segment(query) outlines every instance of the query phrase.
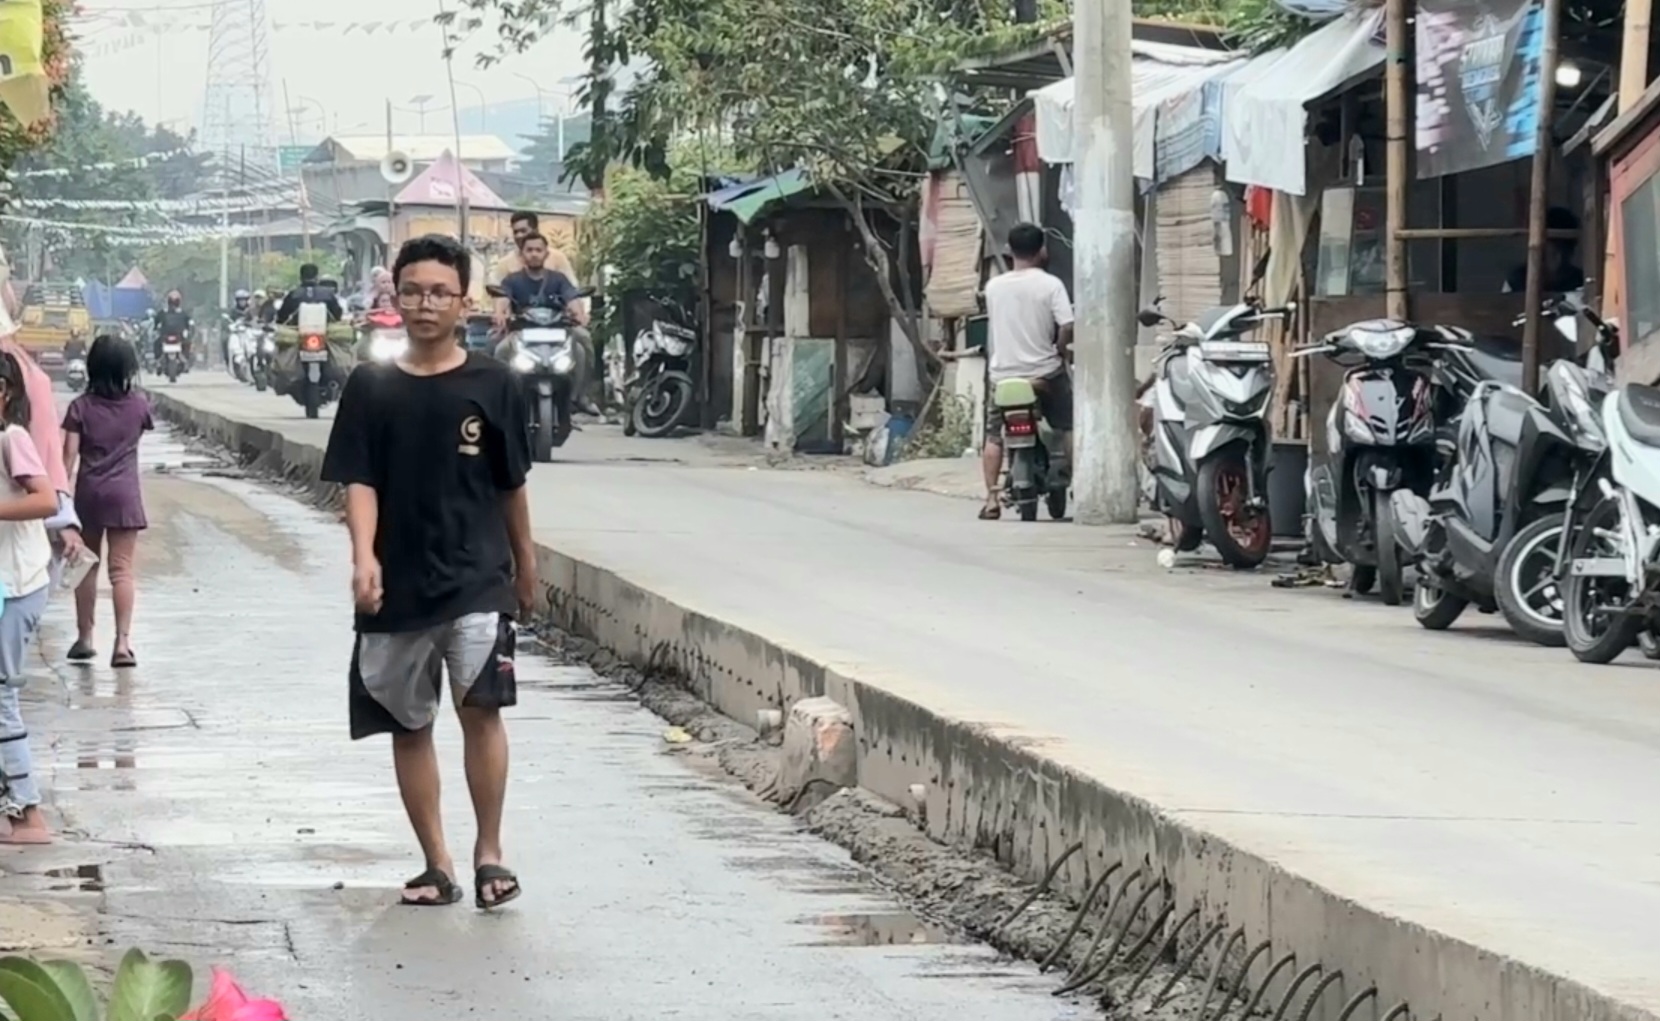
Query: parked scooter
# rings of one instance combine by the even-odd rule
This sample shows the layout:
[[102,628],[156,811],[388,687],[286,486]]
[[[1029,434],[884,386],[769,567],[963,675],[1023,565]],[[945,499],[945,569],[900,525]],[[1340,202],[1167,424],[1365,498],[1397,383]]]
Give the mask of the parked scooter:
[[1294,358],[1325,354],[1346,368],[1339,399],[1334,402],[1326,423],[1327,461],[1310,465],[1305,478],[1308,530],[1315,555],[1325,562],[1352,564],[1351,589],[1365,594],[1376,584],[1385,605],[1400,605],[1405,595],[1404,567],[1392,494],[1403,489],[1426,498],[1435,482],[1438,443],[1449,457],[1455,441],[1450,424],[1482,380],[1520,381],[1520,364],[1510,350],[1484,349],[1468,331],[1450,327],[1419,327],[1392,319],[1357,322],[1327,335],[1322,342],[1293,352]]
[[85,360],[81,358],[75,358],[68,361],[65,376],[67,385],[71,392],[78,393],[84,391],[87,385],[87,368]]
[[692,359],[699,345],[697,331],[684,323],[688,316],[676,308],[671,319],[658,318],[635,338],[633,351],[636,373],[625,385],[627,412],[624,433],[654,438],[672,435],[689,417],[695,394],[695,384],[691,375]]
[[[1158,357],[1158,376],[1153,395],[1152,435],[1147,456],[1152,477],[1153,507],[1168,518],[1174,547],[1186,553],[1208,538],[1230,566],[1250,569],[1264,562],[1271,549],[1272,533],[1268,501],[1267,475],[1272,445],[1266,414],[1274,386],[1274,368],[1269,344],[1244,338],[1262,322],[1290,315],[1295,306],[1267,309],[1253,296],[1233,306],[1212,309],[1190,324],[1176,324],[1155,307],[1144,310],[1138,319],[1149,328],[1165,322],[1178,327]],[[1267,264],[1266,254],[1253,275],[1259,281]]]
[[1043,419],[1035,383],[1027,378],[998,381],[992,397],[1002,420],[1002,445],[1005,452],[1004,501],[1016,508],[1022,521],[1031,522],[1037,519],[1040,500],[1046,505],[1052,520],[1062,520],[1066,514],[1071,471],[1068,454]]

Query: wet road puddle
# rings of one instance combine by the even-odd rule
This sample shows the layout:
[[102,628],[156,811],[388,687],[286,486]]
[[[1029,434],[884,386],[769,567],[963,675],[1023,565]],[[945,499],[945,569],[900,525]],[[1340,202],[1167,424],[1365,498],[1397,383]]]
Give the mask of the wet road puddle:
[[798,924],[821,930],[819,938],[806,942],[810,946],[865,947],[940,944],[964,944],[970,940],[908,912],[886,912],[823,916],[799,920]]

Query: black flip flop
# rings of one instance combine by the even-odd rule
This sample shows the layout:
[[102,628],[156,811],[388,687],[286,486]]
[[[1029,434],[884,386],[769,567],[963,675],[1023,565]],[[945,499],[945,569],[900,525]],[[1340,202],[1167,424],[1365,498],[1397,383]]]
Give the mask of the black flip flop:
[[135,652],[129,651],[123,652],[117,652],[112,656],[111,665],[112,669],[126,669],[135,668],[138,664]]
[[77,640],[68,651],[67,658],[70,662],[83,663],[95,659],[97,654],[95,649],[89,644]]
[[448,874],[437,868],[432,868],[404,884],[405,892],[416,889],[429,888],[438,890],[438,897],[434,899],[413,899],[405,897],[400,900],[401,905],[409,907],[433,907],[453,905],[463,898],[463,893],[461,889]]
[[[488,911],[501,907],[517,899],[522,893],[518,878],[511,870],[499,865],[483,865],[478,867],[475,873],[475,905],[479,910]],[[485,900],[484,895],[485,887],[492,883],[508,882],[512,884],[508,891],[500,894],[493,900]]]
[[978,516],[980,521],[991,521],[1000,520],[1001,516],[1001,507],[987,504],[982,506]]

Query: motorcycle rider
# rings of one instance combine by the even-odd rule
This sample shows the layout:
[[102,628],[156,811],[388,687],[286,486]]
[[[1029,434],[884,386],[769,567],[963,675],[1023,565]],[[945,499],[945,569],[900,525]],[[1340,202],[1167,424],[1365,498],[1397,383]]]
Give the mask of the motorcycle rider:
[[988,386],[985,439],[982,459],[987,498],[979,514],[981,520],[997,520],[1001,515],[999,484],[1004,459],[1001,413],[989,396],[998,382],[1011,379],[1031,379],[1040,410],[1072,464],[1073,386],[1069,371],[1074,318],[1071,302],[1063,282],[1044,268],[1047,261],[1046,236],[1041,226],[1022,222],[1011,229],[1007,240],[1014,268],[989,280],[984,290],[988,322]]
[[[586,322],[585,310],[581,308],[578,289],[566,274],[547,268],[549,249],[547,240],[538,233],[524,238],[519,247],[526,267],[509,275],[500,285],[504,295],[496,300],[495,327],[498,333],[505,335],[512,316],[534,307],[563,310],[572,325],[573,341],[576,328]],[[580,386],[585,377],[586,354],[579,345],[572,343],[578,352],[573,380]],[[497,348],[497,357],[505,360],[511,353],[509,349],[513,338],[504,338]]]
[[[491,269],[488,282],[497,287],[504,286],[506,279],[525,268],[522,247],[525,240],[540,233],[539,217],[535,212],[521,210],[511,214],[510,224],[515,247],[499,259]],[[587,366],[592,365],[595,359],[592,337],[587,328],[572,329],[572,339],[581,353],[575,381],[576,402],[579,409],[589,414],[598,415],[600,411],[587,396]],[[578,277],[567,254],[550,244],[545,264],[548,269],[561,274],[574,283]],[[580,298],[572,307],[572,311],[581,315],[581,322],[587,324],[588,302]]]
[[165,338],[169,336],[179,337],[182,345],[184,371],[188,372],[192,363],[192,337],[195,326],[192,315],[183,308],[182,292],[176,288],[167,292],[165,307],[155,313],[153,323],[155,330],[153,341],[153,352],[156,365],[161,363]]
[[301,305],[312,303],[324,304],[327,308],[329,323],[339,322],[343,317],[343,310],[333,290],[323,286],[319,281],[320,271],[318,265],[307,263],[300,268],[300,286],[285,297],[276,315],[276,322],[280,325],[297,325]]
[[252,294],[247,289],[239,289],[234,293],[232,307],[228,314],[229,322],[221,332],[221,351],[224,364],[228,367],[231,363],[230,343],[231,333],[230,326],[238,322],[252,324],[254,311]]
[[271,287],[263,295],[259,303],[256,315],[259,323],[266,326],[276,325],[277,314],[286,294],[285,288],[279,285]]

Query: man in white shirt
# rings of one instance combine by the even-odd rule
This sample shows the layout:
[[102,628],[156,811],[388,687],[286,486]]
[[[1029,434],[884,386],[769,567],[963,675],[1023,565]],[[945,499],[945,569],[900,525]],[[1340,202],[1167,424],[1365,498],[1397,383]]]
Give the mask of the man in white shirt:
[[[1014,268],[989,280],[984,291],[988,320],[988,374],[991,387],[1008,378],[1032,380],[1041,412],[1070,460],[1074,397],[1069,369],[1074,318],[1072,306],[1064,283],[1044,268],[1047,258],[1045,233],[1040,226],[1023,222],[1011,229],[1008,240]],[[983,467],[988,497],[979,515],[983,521],[1000,518],[999,483],[1004,459],[1001,416],[988,391]]]

